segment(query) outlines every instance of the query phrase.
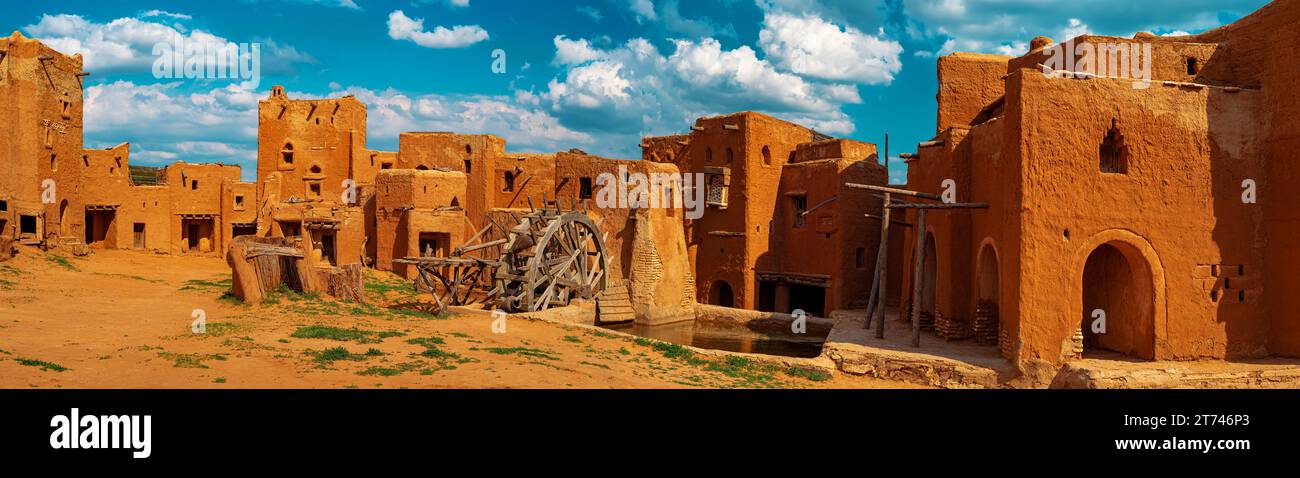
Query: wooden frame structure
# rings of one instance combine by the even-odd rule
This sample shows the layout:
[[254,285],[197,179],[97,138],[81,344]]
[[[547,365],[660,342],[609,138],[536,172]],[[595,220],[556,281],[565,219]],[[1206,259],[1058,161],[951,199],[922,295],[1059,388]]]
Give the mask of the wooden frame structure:
[[[465,305],[479,299],[511,312],[531,312],[567,304],[574,298],[593,300],[607,285],[608,259],[605,246],[607,233],[601,234],[598,224],[572,201],[567,211],[558,200],[552,207],[543,195],[543,208],[535,208],[529,199],[529,211],[521,215],[508,211],[515,224],[509,228],[503,227],[489,216],[487,225],[464,244],[454,249],[448,257],[407,257],[393,262],[415,266],[418,270],[417,287],[429,291],[442,309],[452,305]],[[487,287],[489,277],[493,288],[478,293]]]
[[[927,212],[931,210],[985,209],[989,207],[988,203],[947,203],[938,195],[890,187],[850,183],[845,183],[846,187],[874,191],[883,201],[881,215],[866,214],[866,217],[881,220],[881,235],[867,313],[863,327],[869,327],[874,319],[876,325],[875,334],[877,338],[884,338],[887,289],[889,231],[891,224],[912,228],[917,237],[914,266],[912,296],[914,301],[922,294],[924,282],[925,240],[927,234],[926,227]],[[912,337],[911,346],[920,347],[920,307],[913,306],[911,312]],[[913,225],[891,219],[892,210],[914,209],[918,211],[917,223]],[[922,200],[935,201],[940,203],[927,203],[913,202],[895,199],[896,195]]]

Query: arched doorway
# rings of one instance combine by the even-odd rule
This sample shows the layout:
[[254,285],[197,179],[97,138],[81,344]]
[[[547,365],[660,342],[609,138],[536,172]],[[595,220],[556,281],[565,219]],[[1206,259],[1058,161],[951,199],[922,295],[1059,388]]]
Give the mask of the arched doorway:
[[1151,266],[1138,248],[1124,242],[1112,241],[1097,246],[1088,256],[1082,275],[1082,292],[1083,316],[1081,320],[1084,353],[1105,350],[1149,360],[1155,357],[1155,309],[1156,295]]
[[67,213],[69,206],[69,201],[65,199],[61,201],[59,211],[59,236],[63,238],[70,237],[70,220]]
[[1000,299],[1000,275],[997,252],[991,241],[986,241],[980,251],[976,281],[977,300],[972,328],[977,343],[988,345],[999,345],[1000,333],[999,305]]
[[734,294],[730,285],[724,281],[720,280],[714,282],[710,289],[709,302],[711,304],[726,307],[734,307]]
[[978,295],[978,300],[982,302],[990,302],[996,304],[999,297],[999,279],[998,260],[996,252],[991,244],[985,244],[981,250],[979,261],[979,268],[977,285]]

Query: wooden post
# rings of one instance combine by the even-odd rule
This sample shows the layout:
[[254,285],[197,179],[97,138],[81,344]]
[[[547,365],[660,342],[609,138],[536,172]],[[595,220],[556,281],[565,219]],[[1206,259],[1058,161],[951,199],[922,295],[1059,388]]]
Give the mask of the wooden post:
[[864,329],[870,328],[874,314],[878,294],[879,280],[880,276],[879,271],[880,256],[879,252],[880,248],[878,248],[878,253],[876,259],[876,263],[873,269],[873,275],[872,286],[870,290],[868,303],[863,325]]
[[920,312],[923,306],[921,296],[924,284],[924,271],[926,230],[925,230],[927,209],[918,209],[918,221],[914,232],[917,236],[915,260],[913,277],[912,310],[912,347],[920,347]]
[[890,172],[889,139],[889,135],[888,133],[885,134],[884,149],[884,164],[886,171],[886,178],[885,185],[887,186],[891,184],[890,176]]
[[881,232],[880,251],[885,252],[878,254],[877,268],[878,294],[876,301],[876,338],[884,338],[885,326],[885,318],[887,299],[887,271],[888,257],[887,250],[889,234],[890,219],[892,212],[890,207],[892,195],[886,191],[883,206]]

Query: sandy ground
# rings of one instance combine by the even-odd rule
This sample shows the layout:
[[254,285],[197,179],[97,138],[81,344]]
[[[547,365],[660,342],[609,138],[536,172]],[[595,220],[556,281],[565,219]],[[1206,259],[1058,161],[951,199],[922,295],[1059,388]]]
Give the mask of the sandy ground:
[[[721,388],[910,388],[914,385],[839,374],[833,377],[803,374],[763,364],[707,359],[609,334],[569,330],[553,324],[509,319],[505,334],[493,334],[490,316],[458,315],[439,317],[387,307],[422,299],[409,290],[409,282],[383,272],[367,278],[368,304],[359,305],[288,293],[262,304],[246,305],[226,296],[230,269],[220,258],[159,255],[129,251],[98,251],[86,259],[24,247],[18,257],[0,264],[0,388],[484,388]],[[205,315],[206,333],[196,334],[190,330],[196,308]]]

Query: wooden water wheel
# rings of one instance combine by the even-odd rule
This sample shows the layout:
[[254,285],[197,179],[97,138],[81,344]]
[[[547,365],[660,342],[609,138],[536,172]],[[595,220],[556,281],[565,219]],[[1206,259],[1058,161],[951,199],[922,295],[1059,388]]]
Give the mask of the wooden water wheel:
[[592,299],[607,285],[606,271],[607,261],[604,238],[595,222],[583,212],[563,212],[557,209],[540,209],[523,216],[517,226],[511,230],[495,275],[498,307],[513,311],[539,311],[555,306],[567,305],[573,298]]
[[[451,252],[451,257],[407,257],[393,262],[416,266],[420,274],[416,281],[417,290],[431,293],[440,309],[482,301],[509,312],[528,312],[566,305],[575,298],[592,300],[607,285],[605,238],[600,232],[598,224],[584,212],[576,209],[566,211],[556,206],[531,210],[521,216],[509,213],[515,225],[507,229],[489,217],[489,224],[466,243]],[[485,293],[486,286],[479,287],[488,280],[494,286]]]

